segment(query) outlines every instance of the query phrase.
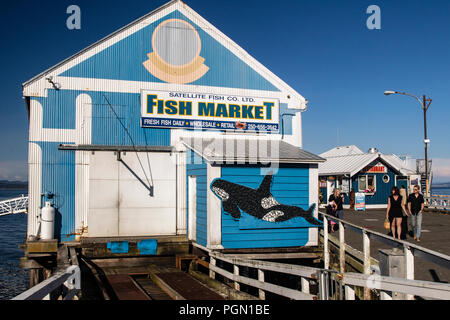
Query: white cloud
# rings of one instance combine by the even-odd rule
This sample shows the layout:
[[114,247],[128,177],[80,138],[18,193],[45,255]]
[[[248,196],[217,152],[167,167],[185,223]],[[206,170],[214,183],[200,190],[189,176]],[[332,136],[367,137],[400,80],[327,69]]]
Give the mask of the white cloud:
[[28,166],[26,161],[4,161],[0,162],[0,180],[23,181],[27,181],[28,179]]
[[450,180],[450,159],[448,158],[434,158],[432,159],[432,163],[433,181],[436,182],[449,182]]

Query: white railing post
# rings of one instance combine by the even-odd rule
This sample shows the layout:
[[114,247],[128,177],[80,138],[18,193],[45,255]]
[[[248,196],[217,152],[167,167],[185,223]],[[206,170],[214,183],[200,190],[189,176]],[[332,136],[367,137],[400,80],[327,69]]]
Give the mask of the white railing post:
[[339,249],[340,253],[339,257],[340,263],[340,272],[342,275],[345,271],[345,235],[344,224],[341,222],[339,222],[339,240],[340,244]]
[[[215,266],[216,266],[216,259],[212,257],[210,257],[210,265]],[[215,279],[215,272],[210,269],[209,274],[210,278]]]
[[384,291],[380,291],[380,300],[392,300],[392,298],[388,293]]
[[328,232],[328,219],[324,214],[323,218],[323,222],[324,240],[324,269],[329,269],[330,256],[329,255],[329,246],[328,237],[329,239]]
[[[404,246],[405,266],[405,273],[406,279],[413,280],[414,280],[414,256],[412,250],[409,246],[405,245]],[[408,294],[406,297],[407,300],[414,300],[414,296]]]
[[[364,230],[363,231],[363,257],[364,261],[363,268],[364,274],[369,275],[370,275],[371,258],[370,253],[370,238],[368,233]],[[366,300],[370,300],[370,289],[368,288],[364,288],[364,299]]]
[[355,300],[355,293],[354,286],[349,285],[345,285],[345,299],[348,300]]
[[[239,266],[235,265],[233,265],[234,275],[240,276],[239,275]],[[234,283],[234,288],[239,291],[240,291],[240,285],[236,280]]]
[[310,284],[308,279],[303,277],[301,277],[301,290],[303,293],[310,294]]
[[[265,282],[265,277],[264,270],[258,269],[258,280],[263,283]],[[265,300],[266,299],[265,292],[264,290],[260,289],[259,290],[259,297],[261,300]]]

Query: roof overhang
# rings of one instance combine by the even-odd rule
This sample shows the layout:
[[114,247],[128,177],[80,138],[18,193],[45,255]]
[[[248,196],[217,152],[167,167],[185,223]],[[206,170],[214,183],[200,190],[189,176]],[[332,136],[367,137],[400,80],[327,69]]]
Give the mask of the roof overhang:
[[269,164],[273,163],[296,164],[316,164],[324,162],[326,160],[300,148],[281,140],[257,139],[210,139],[188,138],[182,138],[181,140],[184,145],[204,159],[209,163],[220,164],[232,164],[236,163],[249,164]]

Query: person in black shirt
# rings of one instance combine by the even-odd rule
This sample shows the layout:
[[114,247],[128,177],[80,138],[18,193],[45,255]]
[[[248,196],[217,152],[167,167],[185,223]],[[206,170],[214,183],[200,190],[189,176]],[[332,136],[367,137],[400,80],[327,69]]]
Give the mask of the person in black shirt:
[[[332,193],[328,199],[328,203],[334,208],[335,212],[335,216],[340,219],[343,219],[343,208],[344,196],[339,189],[334,189],[333,195]],[[334,232],[334,227],[333,230]]]
[[402,228],[401,225],[404,211],[406,214],[406,209],[402,201],[402,197],[397,187],[392,187],[392,193],[388,199],[388,203],[386,215],[386,220],[392,221],[391,226],[392,236],[395,238],[401,239],[401,232]]
[[411,220],[414,234],[414,238],[416,241],[420,241],[421,231],[422,217],[422,213],[424,209],[424,200],[423,195],[419,193],[419,186],[415,185],[413,189],[413,193],[409,195],[408,200],[408,211],[411,216]]
[[343,217],[343,208],[344,196],[339,189],[335,189],[332,195],[330,195],[329,199],[329,203],[334,202],[334,203],[336,207],[336,216],[340,219],[344,218]]

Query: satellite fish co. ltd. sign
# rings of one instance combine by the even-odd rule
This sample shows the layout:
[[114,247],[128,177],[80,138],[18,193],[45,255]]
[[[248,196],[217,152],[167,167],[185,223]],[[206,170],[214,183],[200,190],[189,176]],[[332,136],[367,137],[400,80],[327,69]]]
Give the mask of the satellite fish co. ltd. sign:
[[217,130],[236,130],[266,132],[279,132],[279,101],[274,99],[213,94],[193,93],[150,91],[143,91],[141,95],[141,126],[145,128],[150,128],[154,127],[161,128],[206,129]]

